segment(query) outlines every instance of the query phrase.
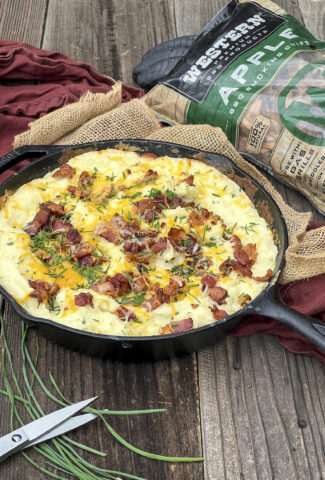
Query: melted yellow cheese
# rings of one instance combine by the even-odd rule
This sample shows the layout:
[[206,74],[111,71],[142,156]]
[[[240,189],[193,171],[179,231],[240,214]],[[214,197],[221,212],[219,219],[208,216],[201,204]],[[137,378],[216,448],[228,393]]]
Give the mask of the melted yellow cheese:
[[[0,245],[2,256],[0,267],[0,283],[29,313],[77,328],[102,334],[127,335],[158,335],[161,328],[171,321],[192,318],[194,328],[213,322],[212,308],[215,304],[201,286],[201,277],[194,273],[188,276],[186,285],[170,303],[164,303],[149,313],[141,305],[125,304],[127,308],[135,313],[136,321],[122,321],[116,313],[120,300],[88,289],[98,279],[118,273],[138,273],[137,265],[127,259],[121,245],[114,245],[93,232],[99,222],[108,222],[117,212],[127,221],[139,220],[141,230],[157,228],[158,235],[154,240],[167,235],[170,228],[183,228],[187,234],[194,233],[189,221],[190,208],[180,207],[164,209],[159,216],[158,222],[149,224],[137,214],[134,202],[148,197],[154,188],[163,193],[169,190],[186,202],[191,202],[221,217],[228,231],[238,236],[244,246],[251,242],[256,244],[258,253],[257,260],[251,268],[254,277],[264,276],[268,269],[274,269],[277,250],[270,228],[240,187],[220,172],[201,162],[184,158],[171,158],[166,156],[154,159],[141,157],[136,153],[110,149],[97,152],[88,152],[70,160],[69,165],[77,170],[72,179],[52,176],[52,172],[21,187],[9,198],[0,213]],[[23,230],[38,212],[40,203],[48,201],[61,203],[70,215],[69,222],[82,234],[82,241],[93,245],[105,260],[96,270],[83,270],[64,258],[54,265],[48,265],[37,257],[34,241]],[[240,309],[240,296],[247,294],[254,298],[264,289],[266,284],[241,275],[233,271],[227,276],[220,275],[219,267],[226,260],[233,257],[233,245],[223,237],[224,229],[222,222],[208,223],[195,229],[202,254],[212,263],[206,271],[219,275],[217,286],[227,289],[226,303],[218,307],[231,314]],[[152,257],[147,268],[147,281],[152,285],[157,282],[163,287],[168,284],[169,280],[190,257],[176,250],[169,242],[167,249]],[[59,290],[51,305],[39,303],[29,295],[32,291],[28,280],[39,280],[58,284]],[[68,193],[68,185],[78,186],[78,179],[82,171],[88,171],[93,178],[90,197],[81,200]],[[73,298],[81,292],[91,292],[94,306],[77,307]],[[148,182],[142,181],[149,168],[158,173],[158,178]],[[190,175],[194,175],[194,186],[182,181]],[[48,244],[55,243],[56,239],[47,238]],[[109,196],[113,184],[116,194]]]

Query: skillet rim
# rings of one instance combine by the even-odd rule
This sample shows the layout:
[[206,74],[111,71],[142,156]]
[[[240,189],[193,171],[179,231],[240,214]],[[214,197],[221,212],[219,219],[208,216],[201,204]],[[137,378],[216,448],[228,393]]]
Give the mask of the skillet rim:
[[[170,142],[142,139],[115,139],[111,140],[104,140],[72,145],[33,145],[27,146],[32,153],[33,149],[42,150],[49,150],[46,154],[36,159],[23,167],[8,178],[0,185],[0,197],[6,192],[2,191],[11,180],[13,176],[18,177],[25,173],[28,169],[49,158],[54,155],[81,148],[86,148],[90,147],[95,148],[102,145],[106,145],[104,149],[113,148],[118,149],[119,144],[139,147],[144,146],[157,145],[166,146],[170,148],[178,148],[187,150],[192,152],[191,155],[201,154],[216,157],[220,160],[225,159],[232,167],[235,173],[239,173],[244,177],[248,179],[259,189],[272,205],[279,217],[283,235],[283,241],[278,240],[283,248],[283,252],[277,268],[267,285],[248,305],[223,319],[208,324],[200,327],[182,332],[165,335],[137,336],[122,336],[102,334],[77,329],[50,319],[34,316],[25,311],[17,301],[0,285],[0,292],[12,305],[16,313],[36,328],[43,325],[47,325],[58,328],[59,330],[81,335],[81,337],[86,337],[97,338],[103,340],[117,342],[138,343],[146,341],[157,342],[162,342],[194,335],[199,332],[201,333],[206,330],[230,323],[232,319],[242,317],[251,314],[257,313],[258,305],[263,297],[267,295],[270,289],[274,288],[285,262],[285,253],[288,247],[288,230],[282,213],[277,203],[260,183],[235,164],[232,159],[224,155],[187,146]],[[107,146],[108,142],[114,146]],[[174,153],[164,154],[169,156]],[[204,161],[200,159],[193,159],[199,161]],[[11,155],[16,151],[11,151]],[[24,182],[21,186],[29,182]],[[119,149],[123,151],[123,147]]]

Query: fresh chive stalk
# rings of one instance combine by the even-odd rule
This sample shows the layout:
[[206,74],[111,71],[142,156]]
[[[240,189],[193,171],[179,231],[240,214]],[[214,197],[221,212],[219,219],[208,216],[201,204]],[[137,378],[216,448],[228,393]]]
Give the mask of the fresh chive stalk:
[[[11,352],[6,338],[3,319],[0,314],[1,335],[4,347],[1,353],[1,369],[4,389],[0,389],[0,393],[8,398],[10,405],[10,426],[13,431],[17,421],[22,427],[24,423],[17,408],[17,403],[25,409],[31,421],[43,416],[44,412],[36,397],[33,389],[36,381],[49,399],[63,407],[71,403],[62,392],[51,373],[49,371],[49,379],[57,395],[53,394],[39,375],[37,369],[39,350],[37,344],[35,359],[32,360],[27,344],[28,327],[22,325],[21,356],[22,361],[21,365],[24,383],[23,387],[19,383],[13,365]],[[25,451],[21,452],[24,458],[32,465],[47,476],[59,480],[68,480],[71,476],[80,480],[102,480],[106,479],[119,480],[125,479],[146,480],[136,475],[100,468],[88,462],[77,452],[76,448],[83,450],[98,456],[106,456],[107,454],[70,439],[66,434],[46,442],[41,443],[33,448],[40,456],[44,458],[46,463],[53,471],[46,468],[33,459]],[[169,457],[144,451],[132,445],[120,436],[107,421],[105,416],[112,415],[131,415],[148,414],[165,412],[166,409],[132,410],[124,411],[114,411],[106,409],[96,409],[88,406],[84,411],[94,413],[101,419],[109,433],[124,446],[135,453],[148,458],[168,462],[200,462],[204,458],[178,457]]]

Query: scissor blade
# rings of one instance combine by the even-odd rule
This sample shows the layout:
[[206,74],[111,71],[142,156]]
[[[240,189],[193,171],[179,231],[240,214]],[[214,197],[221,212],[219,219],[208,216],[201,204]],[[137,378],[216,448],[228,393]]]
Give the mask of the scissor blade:
[[32,442],[58,426],[63,422],[64,422],[96,399],[98,397],[93,397],[93,398],[79,402],[51,413],[32,422],[22,427],[23,430],[30,442]]
[[84,414],[70,418],[57,427],[53,429],[49,432],[26,445],[25,449],[37,444],[47,441],[57,436],[62,435],[83,425],[97,418],[97,415],[92,413]]

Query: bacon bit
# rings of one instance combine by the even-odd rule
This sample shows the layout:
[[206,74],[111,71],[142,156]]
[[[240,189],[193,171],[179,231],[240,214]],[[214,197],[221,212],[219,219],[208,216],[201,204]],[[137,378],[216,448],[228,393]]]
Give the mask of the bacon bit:
[[180,242],[185,240],[186,238],[186,233],[184,229],[180,228],[175,228],[173,227],[169,230],[168,235],[168,239],[178,244]]
[[108,279],[110,277],[106,277],[106,279],[98,281],[91,286],[90,288],[99,293],[104,294],[116,294],[116,291],[115,286],[112,281]]
[[117,233],[109,230],[107,230],[100,234],[100,236],[104,238],[111,243],[116,244],[114,245],[119,245],[121,241]]
[[158,231],[154,230],[134,230],[134,233],[135,237],[139,238],[148,237],[152,238],[156,237],[159,233]]
[[156,293],[150,298],[142,303],[142,307],[148,312],[150,312],[155,309],[159,307],[161,304],[170,302],[170,296],[166,294],[162,288],[160,288],[160,284],[158,283],[157,283],[153,285],[148,289],[148,292],[153,291]]
[[250,260],[248,255],[244,249],[240,250],[236,250],[234,253],[234,257],[239,264],[245,266],[251,265],[250,264]]
[[190,186],[194,186],[194,175],[191,175],[189,176],[183,180],[181,181],[186,183]]
[[27,233],[31,236],[33,236],[37,235],[42,228],[47,224],[48,224],[50,217],[50,211],[46,208],[41,208],[37,214],[35,216],[32,221],[28,223],[24,230]]
[[136,319],[136,317],[135,313],[123,306],[121,306],[116,310],[115,314],[116,313],[122,321],[128,321]]
[[177,295],[179,288],[181,288],[176,280],[172,278],[170,278],[169,282],[170,283],[163,288],[163,293],[168,296],[173,297]]
[[143,276],[139,276],[135,278],[134,279],[133,284],[133,288],[134,292],[139,293],[140,293],[146,290],[147,286],[145,279]]
[[220,304],[221,304],[225,303],[224,299],[228,296],[228,294],[227,290],[221,287],[214,287],[208,289],[208,294],[212,300]]
[[230,274],[233,269],[233,261],[232,261],[229,259],[228,259],[221,263],[221,264],[219,267],[220,272],[227,276]]
[[160,214],[164,208],[175,208],[179,206],[184,206],[186,205],[181,198],[177,197],[173,197],[169,202],[167,196],[162,194],[158,194],[152,199],[143,199],[135,202],[136,208],[137,213],[144,216],[145,221],[150,223],[159,216],[156,214]]
[[[231,261],[228,260],[219,267],[221,272],[223,269],[225,274],[229,274],[232,269],[236,271],[242,275],[250,278],[252,277],[252,273],[249,267],[254,258],[250,259],[248,252],[252,252],[253,258],[256,251],[256,244],[248,244],[253,246],[249,246],[246,252],[239,237],[233,234],[229,239],[230,243],[232,243],[234,247],[234,256],[235,260]],[[254,249],[253,245],[255,245],[255,251]]]
[[86,266],[91,267],[95,266],[98,262],[97,263],[97,258],[92,256],[93,255],[87,255],[80,258],[79,257],[78,262],[80,266]]
[[149,169],[146,173],[144,177],[144,181],[150,181],[158,178],[158,174],[157,172],[152,170],[153,169]]
[[148,223],[152,222],[154,219],[158,218],[157,213],[161,213],[165,205],[167,209],[167,201],[165,195],[157,195],[152,199],[143,199],[135,202],[137,214],[143,215],[145,221]]
[[200,253],[200,248],[201,248],[196,239],[192,235],[188,234],[186,236],[186,241],[188,244],[184,248],[185,252],[189,255],[196,256]]
[[197,257],[200,253],[200,246],[198,243],[196,238],[189,234],[186,234],[183,229],[171,228],[168,234],[168,239],[173,247],[178,251],[185,253],[192,256]]
[[161,212],[162,209],[163,211],[163,207],[168,208],[168,200],[166,195],[162,194],[158,194],[154,196],[153,200],[155,203],[155,207],[157,211]]
[[181,198],[179,197],[174,197],[168,202],[170,207],[173,208],[181,207],[185,206],[185,204]]
[[133,253],[137,253],[141,251],[141,245],[138,243],[130,241],[126,241],[123,245],[123,250],[126,252]]
[[150,312],[154,310],[160,306],[163,302],[160,296],[156,294],[148,300],[147,300],[142,303],[142,307],[148,312]]
[[140,157],[145,158],[155,158],[159,157],[155,154],[151,153],[145,153],[140,155],[142,156]]
[[80,186],[74,186],[70,185],[72,186],[68,186],[68,192],[75,196],[75,197],[80,198],[86,198],[88,194],[88,189],[87,191],[83,190]]
[[72,228],[67,232],[66,239],[66,244],[68,245],[77,244],[81,242],[82,238],[80,234],[77,229],[73,228]]
[[60,166],[59,170],[58,170],[51,176],[56,177],[66,177],[71,179],[76,173],[76,169],[67,164],[64,164]]
[[155,216],[155,212],[153,210],[149,210],[147,211],[146,211],[144,215],[144,219],[147,223],[151,223],[151,222],[158,217]]
[[[139,244],[139,250],[141,253],[139,256],[145,256],[145,253],[150,256],[149,259],[152,255],[151,248],[155,243],[151,238],[149,238],[140,243]],[[143,255],[142,254],[143,253]]]
[[123,294],[130,289],[130,284],[128,279],[123,275],[118,273],[112,277],[107,276],[103,279],[96,282],[90,288],[100,293],[107,293],[111,294],[115,296],[123,295]]
[[56,293],[59,289],[59,286],[55,284],[50,285],[50,284],[44,281],[39,280],[31,281],[33,280],[28,280],[28,282],[31,288],[33,288],[33,292],[30,293],[29,296],[37,299],[38,301],[38,305],[43,302],[47,301],[48,299],[49,298],[56,294]]
[[90,193],[90,188],[87,187],[91,184],[91,183],[93,179],[89,174],[87,171],[84,171],[80,174],[78,182],[78,186],[74,186],[72,185],[68,186],[68,192],[77,197],[78,198],[83,199],[89,197]]
[[161,290],[163,289],[160,288],[160,284],[161,283],[157,282],[153,284],[148,288],[148,292],[152,292],[156,293]]
[[240,297],[240,305],[243,307],[247,305],[252,299],[250,295],[249,294],[245,294]]
[[214,275],[205,275],[201,280],[202,290],[205,290],[206,287],[211,288],[215,287],[216,281],[217,283],[218,276]]
[[167,239],[166,237],[162,237],[157,241],[159,242],[155,243],[151,250],[154,254],[157,254],[161,252],[162,251],[167,249]]
[[232,235],[229,240],[230,242],[234,247],[234,256],[235,260],[232,265],[234,269],[238,271],[244,275],[251,276],[251,274],[244,273],[249,271],[250,262],[250,259],[248,254],[243,247],[242,243],[238,236],[234,235]]
[[139,252],[138,254],[128,253],[126,256],[126,260],[130,263],[138,263],[148,265],[150,260],[152,256],[152,253],[148,251],[149,252]]
[[94,308],[93,301],[93,297],[91,293],[87,292],[83,292],[79,294],[74,296],[74,300],[76,305],[79,306],[85,306],[89,305],[90,307]]
[[90,288],[100,293],[109,293],[115,296],[119,296],[124,295],[127,291],[131,289],[130,281],[122,274],[118,273],[111,277],[107,276],[103,279],[96,282]]
[[134,237],[154,237],[158,235],[158,231],[150,230],[146,230],[140,231],[137,222],[131,223],[126,222],[120,214],[115,214],[108,223],[102,222],[96,227],[94,231],[96,234],[117,245],[121,243],[122,239]]
[[197,309],[199,306],[199,304],[191,304],[191,306],[193,309]]
[[256,246],[256,244],[250,243],[244,247],[244,250],[247,254],[249,258],[249,265],[252,266],[256,261],[258,254]]
[[248,266],[243,265],[238,262],[235,260],[230,260],[228,259],[222,263],[219,267],[220,272],[222,272],[225,276],[229,275],[232,270],[234,270],[244,276],[246,276],[250,278],[252,277],[252,273]]
[[[134,224],[130,224],[127,222],[121,217],[118,219],[119,225],[120,223],[119,231],[120,235],[124,238],[129,238],[136,234],[135,233],[135,232],[138,227]],[[116,218],[115,216],[112,218]]]
[[213,214],[208,210],[204,208],[200,208],[199,211],[194,210],[190,212],[189,218],[189,222],[191,227],[202,226],[207,223],[210,218],[214,218]]
[[189,330],[193,328],[193,319],[191,318],[185,318],[187,319],[183,319],[178,322],[172,322],[170,323],[171,327],[173,333],[180,333]]
[[84,257],[91,255],[94,251],[94,247],[91,245],[85,242],[86,243],[82,243],[79,245],[75,245],[71,247],[71,258],[74,260],[78,260]]
[[126,172],[129,176],[131,174],[131,170],[129,169],[127,169]]
[[213,262],[205,256],[200,254],[200,256],[195,257],[195,264],[197,261],[197,267],[195,273],[197,276],[201,276],[205,274],[206,270],[208,270],[211,265],[212,267]]
[[61,216],[65,214],[65,210],[63,205],[60,205],[53,202],[48,202],[40,204],[40,208],[43,209],[47,209],[51,212],[50,213],[56,216]]
[[104,238],[108,241],[117,245],[121,243],[121,235],[120,231],[121,227],[125,225],[126,222],[124,220],[119,214],[115,214],[110,220],[109,222],[102,222],[95,228],[94,233]]
[[84,185],[88,185],[92,183],[93,179],[90,175],[88,171],[83,171],[80,175],[78,182],[80,186]]
[[234,250],[241,250],[243,248],[242,243],[240,239],[237,235],[232,235],[229,239],[230,243],[234,246]]
[[70,191],[68,192],[74,195],[76,194],[76,190],[81,187],[79,187],[71,185],[67,187],[69,188],[66,190]]
[[239,262],[235,261],[233,261],[232,264],[233,268],[239,273],[244,276],[246,276],[250,278],[252,277],[252,273],[249,267],[241,264]]
[[66,233],[67,232],[73,227],[71,223],[67,222],[64,221],[59,219],[55,219],[53,222],[52,227],[52,233],[53,235]]
[[136,208],[136,212],[140,214],[142,214],[149,209],[154,207],[154,202],[153,202],[149,199],[143,199],[136,202],[135,201]]
[[124,295],[127,291],[131,289],[131,286],[129,281],[127,277],[122,274],[118,273],[111,277],[111,280],[116,287],[118,296],[120,295]]
[[160,226],[162,227],[160,228],[163,228],[167,225],[166,222],[162,222]]
[[218,307],[214,306],[213,307],[209,307],[213,315],[214,320],[216,320],[217,321],[227,317],[228,315],[226,311],[218,309]]
[[41,249],[38,249],[32,253],[37,257],[44,261],[48,263],[49,263],[48,261],[52,258],[50,254],[47,252]]
[[273,271],[270,269],[268,269],[266,275],[262,277],[253,277],[253,279],[259,282],[268,282],[271,278],[273,274]]

